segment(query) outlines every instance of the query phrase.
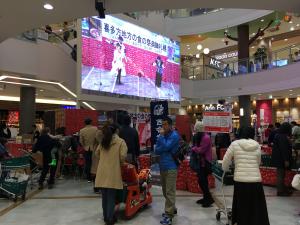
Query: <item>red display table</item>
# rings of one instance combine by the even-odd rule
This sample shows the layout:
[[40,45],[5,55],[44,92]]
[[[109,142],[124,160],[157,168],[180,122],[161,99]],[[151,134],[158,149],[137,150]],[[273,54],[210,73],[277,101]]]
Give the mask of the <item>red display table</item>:
[[10,142],[6,144],[8,150],[10,154],[14,157],[18,157],[23,156],[23,155],[27,153],[25,152],[30,152],[32,149],[32,144],[19,144],[11,142]]
[[[262,181],[263,185],[276,186],[277,182],[277,177],[276,168],[268,167],[261,167],[260,170],[262,178]],[[287,170],[286,172],[285,183],[286,186],[291,186],[292,181],[294,176],[295,176],[296,172]]]

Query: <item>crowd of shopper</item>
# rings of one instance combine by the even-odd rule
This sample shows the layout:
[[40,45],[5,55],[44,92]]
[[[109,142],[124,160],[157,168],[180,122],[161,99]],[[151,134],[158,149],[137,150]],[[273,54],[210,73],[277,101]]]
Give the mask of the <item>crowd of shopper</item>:
[[[50,128],[45,128],[40,131],[33,126],[34,143],[33,152],[41,151],[43,155],[41,175],[39,181],[39,188],[43,189],[46,176],[49,172],[48,188],[54,188],[55,178],[61,176],[63,165],[64,155],[70,148],[76,151],[78,145],[82,146],[84,157],[84,174],[89,183],[94,182],[95,192],[101,191],[102,197],[103,219],[107,225],[111,225],[117,223],[117,217],[115,213],[115,207],[118,191],[123,190],[122,165],[125,162],[131,163],[138,168],[138,157],[140,153],[140,145],[139,136],[136,129],[131,127],[131,117],[126,115],[121,126],[109,121],[100,129],[92,125],[93,121],[88,118],[84,121],[85,125],[79,132],[78,143],[74,138],[65,135],[65,128],[57,128],[55,136],[50,134]],[[256,225],[254,224],[269,225],[268,211],[260,172],[261,156],[261,148],[257,137],[264,132],[265,140],[272,149],[272,162],[277,171],[277,196],[289,196],[293,193],[284,184],[286,170],[291,168],[293,150],[298,154],[300,147],[300,128],[296,122],[269,125],[267,129],[259,132],[251,127],[242,127],[239,131],[236,140],[231,140],[230,135],[225,133],[217,133],[215,137],[216,160],[222,160],[221,149],[227,149],[222,164],[223,170],[227,172],[234,162],[234,191],[232,209],[232,224]],[[211,207],[215,201],[209,189],[208,176],[212,173],[211,164],[214,157],[213,148],[213,138],[211,134],[205,132],[203,122],[195,122],[193,136],[189,142],[184,135],[180,136],[177,130],[172,126],[172,119],[165,117],[162,121],[162,127],[156,142],[155,153],[160,156],[159,162],[162,192],[165,199],[165,204],[160,223],[164,225],[171,225],[174,217],[178,212],[176,205],[176,184],[178,169],[180,165],[176,159],[178,151],[183,152],[184,155],[197,156],[198,163],[197,172],[199,186],[203,193],[203,198],[195,202],[204,208]],[[6,148],[6,143],[9,132],[3,123],[0,133],[0,160],[11,157]]]

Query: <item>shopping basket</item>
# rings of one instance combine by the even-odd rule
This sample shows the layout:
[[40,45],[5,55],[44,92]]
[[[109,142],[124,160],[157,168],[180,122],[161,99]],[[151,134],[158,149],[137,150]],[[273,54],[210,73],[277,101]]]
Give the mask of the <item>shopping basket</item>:
[[25,180],[20,180],[16,177],[13,176],[14,172],[14,171],[24,169],[24,172],[26,172],[25,169],[30,167],[30,155],[26,155],[26,156],[8,159],[1,161],[0,166],[1,175],[0,178],[0,190],[10,198],[14,199],[14,201],[17,201],[18,197],[22,197],[24,201],[26,197],[26,193],[29,177]]

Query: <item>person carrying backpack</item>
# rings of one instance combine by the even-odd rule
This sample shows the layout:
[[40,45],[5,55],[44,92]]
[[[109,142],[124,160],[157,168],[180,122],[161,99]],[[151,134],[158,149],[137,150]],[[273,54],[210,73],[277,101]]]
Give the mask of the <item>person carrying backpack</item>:
[[203,199],[201,199],[196,202],[197,204],[201,204],[203,208],[207,208],[212,206],[211,205],[215,202],[214,201],[211,194],[209,190],[208,177],[208,176],[211,172],[212,150],[212,144],[210,136],[206,133],[204,131],[204,127],[202,122],[197,122],[195,125],[195,129],[196,133],[193,138],[193,144],[192,151],[199,155],[200,166],[199,171],[197,171],[199,185],[202,190],[203,194]]

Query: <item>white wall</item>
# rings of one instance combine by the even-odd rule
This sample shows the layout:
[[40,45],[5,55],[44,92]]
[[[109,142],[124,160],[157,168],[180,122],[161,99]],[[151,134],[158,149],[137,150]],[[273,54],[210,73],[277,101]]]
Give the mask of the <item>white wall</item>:
[[271,13],[273,12],[269,10],[236,9],[226,9],[215,13],[211,13],[204,15],[196,16],[184,18],[180,18],[172,19],[168,17],[164,18],[163,13],[149,12],[147,16],[141,16],[137,21],[131,18],[122,14],[113,15],[119,18],[138,25],[145,27],[150,30],[173,38],[180,35],[200,34],[217,30],[223,29],[245,23],[246,22],[251,21]]
[[300,78],[299,74],[300,68],[300,63],[294,63],[294,64],[287,66],[270,70],[262,71],[262,72],[225,78],[214,80],[192,81],[183,79],[182,93],[182,97],[187,98],[192,98],[197,99],[197,98],[237,96],[242,95],[252,94],[265,93],[290,89],[296,88],[300,88]]
[[47,42],[43,41],[38,41],[38,43],[33,43],[16,39],[8,39],[0,44],[0,70],[10,72],[32,75],[39,79],[51,80],[63,82],[65,85],[75,91],[76,83],[76,64],[68,53],[61,46]]

